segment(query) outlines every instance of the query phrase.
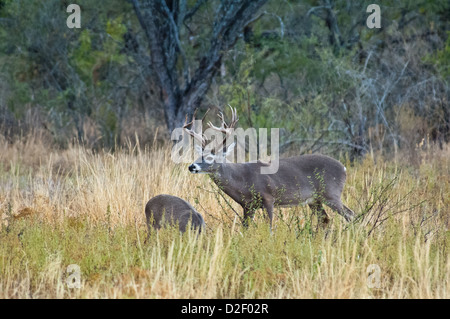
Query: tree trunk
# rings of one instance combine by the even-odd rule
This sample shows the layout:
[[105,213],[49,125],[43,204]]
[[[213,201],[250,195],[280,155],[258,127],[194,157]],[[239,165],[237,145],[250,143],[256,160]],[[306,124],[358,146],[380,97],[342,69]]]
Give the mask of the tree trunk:
[[[254,16],[259,9],[267,0],[221,0],[215,14],[215,18],[211,30],[209,49],[201,57],[198,62],[189,64],[184,48],[189,39],[180,38],[180,34],[184,34],[185,38],[192,35],[187,24],[202,6],[206,4],[209,0],[197,0],[193,6],[188,8],[186,0],[156,0],[152,1],[132,0],[137,17],[147,37],[151,56],[151,63],[162,93],[165,118],[167,127],[171,132],[174,128],[182,126],[186,115],[191,115],[201,103],[211,84],[212,80],[220,69],[223,53],[232,48],[240,36],[245,26],[255,21]],[[179,32],[185,28],[188,32]],[[195,70],[192,77],[190,70]]]

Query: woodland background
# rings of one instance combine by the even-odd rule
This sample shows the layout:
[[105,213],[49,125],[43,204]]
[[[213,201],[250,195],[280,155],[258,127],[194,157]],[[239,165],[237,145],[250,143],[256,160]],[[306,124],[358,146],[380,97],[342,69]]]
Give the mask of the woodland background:
[[[366,25],[368,1],[331,0],[277,1],[135,1],[115,0],[106,2],[80,1],[82,23],[80,29],[66,28],[68,1],[53,0],[43,1],[1,0],[0,5],[0,133],[10,141],[33,132],[55,147],[66,148],[75,141],[94,149],[112,149],[138,139],[143,146],[156,140],[165,143],[170,139],[170,131],[198,106],[203,113],[208,108],[226,110],[227,103],[237,108],[241,127],[280,127],[282,151],[335,153],[339,151],[353,158],[372,152],[394,155],[402,148],[408,160],[417,161],[417,148],[433,143],[441,148],[450,138],[449,84],[450,72],[450,3],[446,1],[381,1],[381,29],[369,29]],[[162,77],[154,53],[161,47],[164,69]],[[197,93],[198,99],[188,100]],[[170,81],[164,83],[164,74]]]

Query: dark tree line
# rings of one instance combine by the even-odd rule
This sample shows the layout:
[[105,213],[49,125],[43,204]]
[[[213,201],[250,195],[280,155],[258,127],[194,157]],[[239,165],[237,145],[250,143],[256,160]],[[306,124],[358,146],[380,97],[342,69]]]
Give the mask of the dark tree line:
[[209,43],[209,48],[194,61],[188,61],[185,45],[190,41],[182,41],[181,37],[191,37],[189,25],[201,6],[206,5],[207,0],[198,0],[189,8],[186,0],[175,0],[169,1],[163,0],[147,1],[133,0],[133,6],[141,26],[145,31],[149,46],[151,58],[151,68],[156,73],[163,98],[165,118],[169,131],[182,125],[186,114],[192,114],[195,108],[199,107],[211,84],[212,79],[219,72],[224,52],[232,48],[242,33],[245,27],[251,23],[260,8],[268,0],[222,0],[214,11],[214,17],[210,33],[205,41]]
[[82,14],[82,29],[69,29],[65,26],[68,1],[50,0],[46,1],[0,0],[0,130],[3,136],[12,137],[28,131],[39,131],[62,147],[75,138],[92,147],[112,147],[138,137],[143,144],[157,139],[167,142],[170,131],[184,122],[185,115],[200,107],[201,112],[212,106],[220,109],[229,104],[238,109],[241,127],[280,127],[282,150],[297,152],[347,152],[356,157],[378,150],[390,152],[407,147],[413,154],[419,145],[436,142],[440,146],[449,141],[450,126],[448,102],[450,74],[449,3],[440,1],[387,0],[381,3],[382,29],[368,29],[366,23],[368,1],[326,0],[146,0],[112,0],[100,5],[88,0],[78,0]]

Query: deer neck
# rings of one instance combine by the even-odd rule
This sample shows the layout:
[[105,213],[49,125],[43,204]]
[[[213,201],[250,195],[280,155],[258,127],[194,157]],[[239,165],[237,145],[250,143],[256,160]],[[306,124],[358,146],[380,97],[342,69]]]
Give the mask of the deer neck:
[[218,185],[225,183],[223,178],[224,174],[223,164],[216,164],[216,165],[212,171],[209,174],[213,181]]
[[214,170],[210,174],[210,176],[214,182],[216,184],[225,191],[231,187],[230,184],[233,184],[233,181],[237,178],[242,175],[237,164],[231,164],[221,163],[216,166]]

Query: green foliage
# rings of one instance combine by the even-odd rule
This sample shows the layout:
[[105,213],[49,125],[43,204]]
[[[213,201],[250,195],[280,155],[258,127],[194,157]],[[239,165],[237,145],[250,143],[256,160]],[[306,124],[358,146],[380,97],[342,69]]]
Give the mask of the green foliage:
[[449,80],[450,78],[450,31],[448,31],[447,34],[447,39],[442,49],[437,51],[434,57],[430,58],[431,61],[435,63],[436,67],[441,75],[447,80]]
[[[448,245],[448,237],[444,236],[429,244],[423,242],[423,233],[419,232],[417,237],[405,232],[395,221],[389,220],[382,236],[366,237],[366,233],[357,228],[330,231],[327,235],[321,233],[304,231],[299,235],[281,223],[274,234],[270,234],[268,227],[263,224],[252,225],[240,235],[218,229],[199,236],[189,231],[182,235],[174,228],[163,228],[158,233],[153,232],[145,244],[144,240],[147,235],[144,227],[133,225],[119,226],[112,229],[107,225],[94,225],[83,219],[65,217],[61,224],[53,225],[37,220],[17,220],[7,228],[0,229],[1,251],[4,258],[0,259],[0,269],[4,275],[0,280],[3,297],[15,291],[15,297],[52,298],[108,298],[112,297],[153,298],[167,298],[185,296],[198,297],[208,293],[209,298],[267,298],[279,294],[293,298],[301,296],[322,297],[351,292],[354,297],[381,297],[377,294],[382,291],[389,296],[389,291],[402,281],[402,297],[412,297],[424,292],[417,288],[421,284],[430,288],[430,297],[439,292],[431,288],[440,286],[442,294],[445,290],[446,270],[448,264],[443,247]],[[378,264],[382,269],[383,290],[365,289],[367,275],[365,271],[369,264]],[[68,289],[66,285],[67,265],[75,264],[80,267],[81,289]],[[333,286],[333,291],[322,291],[328,285],[332,285],[336,280],[346,285],[345,292]],[[298,282],[303,282],[309,286],[308,290],[299,289]],[[422,265],[434,271],[426,270],[430,277],[423,277]],[[171,289],[160,290],[158,285],[170,285]],[[207,292],[208,285],[213,285],[212,290]],[[132,285],[141,289],[128,289]],[[19,285],[26,280],[28,285]]]
[[[382,128],[389,133],[379,148],[399,145],[404,136],[394,108],[410,108],[416,116],[420,116],[428,132],[419,134],[430,134],[448,142],[448,113],[445,106],[448,90],[450,43],[448,32],[448,16],[450,5],[448,1],[387,1],[382,4],[382,29],[367,29],[365,22],[367,6],[371,1],[353,2],[342,0],[330,1],[331,12],[316,1],[268,1],[264,8],[265,13],[249,26],[244,35],[229,52],[223,52],[224,76],[216,77],[207,96],[221,108],[229,104],[238,109],[241,127],[281,127],[282,142],[306,151],[353,151],[352,144],[367,151],[369,145],[375,145],[369,130]],[[141,29],[132,6],[128,1],[115,0],[102,7],[91,1],[81,1],[82,29],[65,29],[67,4],[58,0],[40,1],[6,0],[0,4],[0,110],[16,121],[23,121],[30,109],[38,110],[52,136],[60,141],[69,140],[76,134],[79,139],[87,137],[86,126],[92,125],[91,138],[100,146],[112,147],[122,132],[127,131],[134,137],[127,116],[134,114],[133,123],[141,121],[144,110],[157,123],[163,122],[159,108],[164,96],[151,69],[148,41]],[[218,2],[212,1],[199,8],[198,15],[191,17],[189,30],[182,23],[179,30],[180,41],[191,75],[208,49],[212,18]],[[335,15],[338,31],[331,29],[328,13]],[[433,79],[433,85],[425,86],[425,79]],[[140,132],[149,132],[149,127],[140,127]],[[192,8],[195,2],[187,1],[188,8]],[[335,37],[340,37],[340,43],[332,43]],[[325,143],[314,143],[319,139]],[[336,141],[345,142],[339,146]]]
[[[315,218],[308,207],[279,208],[284,212],[275,214],[272,233],[263,215],[258,214],[247,230],[234,220],[233,212],[228,211],[231,221],[221,218],[222,203],[217,200],[217,192],[208,191],[209,177],[194,179],[185,168],[178,174],[172,174],[181,166],[170,161],[170,147],[149,149],[136,146],[114,152],[95,152],[81,146],[72,146],[67,150],[56,150],[42,146],[41,140],[11,142],[3,141],[0,168],[0,186],[0,298],[187,298],[319,298],[383,298],[448,297],[449,269],[448,192],[450,184],[444,173],[448,168],[448,150],[424,152],[426,159],[418,166],[368,157],[361,163],[347,164],[347,181],[342,200],[360,217],[348,224],[336,213],[328,230],[317,229]],[[152,232],[146,243],[147,231],[143,209],[149,194],[172,192],[191,201],[204,216],[208,228],[198,236],[191,230],[182,235],[175,227]],[[70,263],[81,267],[82,289],[69,289],[64,281]],[[376,263],[382,270],[382,289],[367,288],[367,266]],[[311,174],[322,180],[320,170]],[[284,191],[282,187],[277,193],[280,197]],[[226,196],[234,207],[239,206]],[[256,203],[261,197],[254,193]],[[242,217],[242,210],[238,208],[237,213]]]
[[94,37],[99,42],[98,35],[93,36],[92,31],[88,29],[84,29],[81,33],[78,40],[79,44],[78,48],[75,49],[71,58],[75,67],[78,69],[82,79],[88,85],[96,84],[97,86],[101,85],[102,81],[100,81],[98,73],[101,72],[102,67],[107,67],[108,64],[115,63],[122,65],[126,62],[126,56],[120,53],[120,50],[123,44],[123,36],[126,31],[125,25],[121,21],[123,17],[119,17],[113,20],[108,20],[106,24],[106,40],[101,42],[101,49],[97,50],[93,50],[92,38]]
[[[85,117],[92,117],[104,135],[103,144],[114,143],[115,137],[118,133],[117,126],[118,113],[123,109],[124,105],[117,106],[118,101],[105,100],[106,95],[116,91],[116,87],[120,84],[111,80],[119,70],[127,67],[128,60],[123,51],[124,35],[127,30],[124,21],[130,6],[118,3],[115,9],[99,7],[89,2],[81,2],[82,14],[82,29],[70,29],[63,27],[67,16],[64,5],[59,1],[36,2],[22,7],[20,1],[7,1],[1,9],[1,14],[5,19],[5,28],[0,28],[0,57],[6,61],[1,70],[9,80],[10,93],[7,97],[7,107],[17,120],[22,120],[29,108],[37,108],[45,115],[46,126],[60,143],[71,137],[72,132],[77,131],[80,138],[83,134]],[[10,36],[14,29],[16,37]],[[53,14],[61,11],[61,14]]]
[[219,95],[223,97],[225,102],[233,107],[237,108],[239,114],[242,114],[241,118],[245,119],[248,126],[251,122],[251,118],[247,118],[250,112],[251,106],[255,104],[257,97],[252,86],[252,76],[251,78],[254,62],[254,60],[251,49],[245,48],[246,52],[245,56],[239,64],[237,69],[234,71],[236,75],[236,81],[226,82],[219,86]]

